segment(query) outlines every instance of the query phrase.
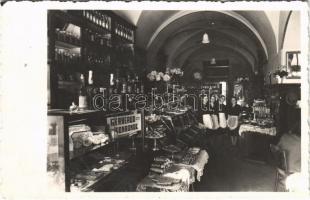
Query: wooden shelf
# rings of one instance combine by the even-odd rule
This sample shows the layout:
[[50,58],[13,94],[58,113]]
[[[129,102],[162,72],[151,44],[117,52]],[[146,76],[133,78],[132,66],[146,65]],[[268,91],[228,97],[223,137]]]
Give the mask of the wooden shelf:
[[73,49],[77,48],[81,48],[81,44],[75,44],[71,43],[58,40],[55,41],[55,46],[58,47],[70,50]]
[[115,41],[116,43],[129,44],[134,44],[134,41],[130,40],[115,34]]
[[72,152],[70,152],[70,159],[74,159],[78,157],[82,156],[88,153],[92,153],[91,152],[103,147],[109,145],[107,144],[111,144],[108,142],[107,143],[95,145],[93,145],[90,147],[84,147],[80,149],[76,150],[75,150]]
[[55,46],[61,48],[67,49],[70,50],[78,48],[81,48],[81,45],[73,44],[72,44],[65,42],[57,40],[55,42]]
[[73,81],[58,81],[58,89],[74,88],[79,89],[81,84],[79,82]]
[[[116,73],[117,70],[124,72],[119,75],[124,77],[125,71],[129,68],[121,68],[129,63],[135,63],[136,61],[133,46],[134,49],[135,31],[135,27],[111,11],[103,10],[99,10],[98,12],[108,17],[110,24],[110,30],[91,22],[87,18],[83,16],[83,10],[48,10],[48,37],[49,42],[48,51],[48,59],[51,70],[51,108],[64,108],[64,103],[57,94],[57,89],[68,87],[72,89],[76,84],[70,81],[59,82],[56,74],[62,74],[66,76],[77,73],[82,73],[87,77],[88,70],[93,70],[93,75],[94,85],[99,85],[103,87],[108,87],[108,82],[100,79],[105,79],[104,74]],[[80,40],[73,38],[64,36],[62,32],[57,32],[63,30],[69,23],[79,27],[80,35]],[[120,24],[133,33],[133,41],[132,41],[115,34],[115,28],[116,24]],[[135,73],[139,71],[139,69],[134,68]],[[70,99],[73,94],[68,92]],[[64,90],[64,95],[66,95],[67,90]],[[94,63],[95,59],[98,63]],[[56,49],[57,47],[61,50]],[[70,33],[69,35],[73,37]]]
[[101,172],[99,176],[94,180],[88,183],[81,188],[81,192],[88,192],[93,190],[92,187],[94,187],[98,182],[102,180],[102,179],[107,177],[113,173],[114,173],[123,169],[126,167],[127,162],[125,163],[117,169],[115,170],[113,170],[109,172]]
[[111,46],[106,45],[102,45],[95,43],[97,42],[92,42],[88,41],[87,43],[86,41],[84,46],[87,48],[90,48],[92,50],[97,50],[105,52],[111,52],[112,48]]
[[78,16],[77,18],[76,16],[69,13],[65,10],[50,10],[51,14],[52,14],[59,19],[63,20],[67,22],[69,22],[76,25],[81,26],[81,21]]
[[107,34],[111,34],[111,30],[108,30],[104,28],[94,24],[89,21],[85,18],[81,18],[83,21],[85,26],[93,31],[97,32],[98,33],[106,35]]

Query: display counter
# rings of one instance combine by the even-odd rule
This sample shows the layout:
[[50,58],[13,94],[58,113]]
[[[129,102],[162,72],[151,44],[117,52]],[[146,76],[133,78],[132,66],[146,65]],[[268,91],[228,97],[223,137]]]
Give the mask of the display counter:
[[[185,192],[189,191],[190,185],[196,181],[200,181],[204,168],[208,161],[209,156],[207,152],[198,148],[187,148],[182,151],[176,154],[174,159],[168,159],[171,157],[169,155],[157,157],[155,157],[149,173],[146,177],[141,180],[137,187],[137,191],[141,192],[150,191],[173,192]],[[158,163],[163,163],[159,166]]]
[[[48,121],[49,125],[48,140],[47,170],[51,185],[56,185],[63,191],[93,191],[97,184],[112,174],[117,172],[125,167],[131,157],[136,155],[137,151],[143,151],[144,137],[144,119],[144,111],[139,112],[133,111],[118,113],[109,113],[101,111],[86,110],[86,111],[71,112],[67,110],[50,110],[48,113]],[[135,134],[142,136],[136,140],[137,146],[133,143]]]
[[265,127],[257,125],[245,124],[241,124],[239,130],[239,135],[242,136],[247,133],[254,133],[266,135],[272,136],[276,136],[276,128],[275,126]]
[[270,157],[270,144],[274,142],[275,137],[277,133],[276,127],[273,124],[265,125],[252,124],[248,123],[244,123],[240,125],[239,132],[240,138],[239,142],[239,146],[241,150],[241,153],[244,158],[248,160],[262,162],[268,162],[268,161]]

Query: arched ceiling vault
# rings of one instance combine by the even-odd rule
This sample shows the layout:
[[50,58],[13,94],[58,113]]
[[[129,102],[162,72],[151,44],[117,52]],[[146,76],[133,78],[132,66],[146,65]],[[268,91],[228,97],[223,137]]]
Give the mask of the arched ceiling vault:
[[[280,16],[279,11],[207,11],[201,10],[193,11],[187,10],[183,11],[175,10],[145,10],[143,11],[118,11],[120,15],[126,16],[133,24],[137,26],[136,35],[136,46],[147,51],[147,66],[152,68],[158,65],[173,65],[180,66],[184,65],[196,55],[204,55],[209,57],[221,55],[217,52],[224,52],[230,59],[237,60],[245,64],[253,71],[265,64],[278,50],[278,25]],[[204,32],[208,33],[211,41],[210,45],[201,47],[200,41]]]
[[150,47],[154,41],[161,31],[171,24],[173,22],[177,20],[182,17],[193,14],[193,13],[210,12],[216,12],[221,13],[225,15],[229,16],[234,19],[237,20],[249,29],[256,37],[259,41],[264,51],[266,57],[268,60],[268,51],[265,43],[256,29],[247,19],[237,13],[233,11],[179,11],[169,18],[158,27],[151,37],[148,43],[147,44],[146,49],[150,48]]
[[[225,32],[221,32],[215,29],[208,31],[210,39],[215,40],[209,44],[203,46],[210,47],[215,46],[215,45],[219,47],[224,46],[230,47],[231,49],[235,49],[240,52],[245,59],[249,59],[252,64],[251,66],[254,71],[255,63],[258,63],[258,58],[253,48],[250,48],[251,44],[251,41],[245,42],[239,38],[237,38]],[[180,53],[187,50],[187,47],[193,47],[197,46],[197,47],[201,46],[201,36],[204,32],[204,30],[197,30],[192,33],[188,34],[185,33],[184,39],[179,39],[180,33],[177,34],[174,38],[170,40],[170,43],[177,43],[169,45],[169,43],[167,40],[167,48],[168,48],[167,52],[170,52],[167,63],[168,66],[173,65],[173,61],[177,58]],[[176,48],[170,48],[170,46],[174,46]]]
[[[195,26],[195,28],[186,28],[182,29],[173,35],[166,39],[165,44],[165,49],[167,54],[173,55],[175,51],[176,51],[186,42],[187,42],[194,37],[196,38],[197,42],[201,42],[201,36],[202,36],[204,32],[210,33],[211,31],[214,35],[219,36],[220,34],[222,38],[227,38],[232,43],[240,45],[243,48],[248,50],[251,55],[257,59],[255,43],[244,35],[244,34],[230,28],[225,28],[218,29],[214,27],[209,27],[205,25],[199,27]],[[215,38],[210,38],[213,39]]]

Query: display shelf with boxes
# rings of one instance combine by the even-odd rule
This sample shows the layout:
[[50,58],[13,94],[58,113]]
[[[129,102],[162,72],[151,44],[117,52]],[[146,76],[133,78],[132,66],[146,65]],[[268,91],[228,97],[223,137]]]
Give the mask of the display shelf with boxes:
[[[143,152],[143,146],[138,144],[144,144],[144,125],[142,119],[144,112],[132,112],[108,113],[108,112],[88,110],[80,111],[71,111],[58,109],[48,111],[48,122],[49,126],[48,137],[48,145],[47,168],[49,177],[53,183],[58,185],[64,191],[91,191],[98,181],[100,181],[112,173],[117,173],[117,170],[122,169],[128,161],[128,159],[136,154],[137,149]],[[139,139],[131,137],[135,135],[140,135]]]

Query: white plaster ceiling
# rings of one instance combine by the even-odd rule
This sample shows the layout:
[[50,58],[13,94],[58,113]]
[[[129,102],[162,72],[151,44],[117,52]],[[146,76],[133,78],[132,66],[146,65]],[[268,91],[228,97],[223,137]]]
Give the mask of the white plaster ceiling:
[[133,25],[137,26],[137,23],[142,12],[142,10],[113,10],[113,12],[120,16],[124,19],[126,20]]
[[[129,11],[125,10],[114,11],[119,15],[125,18],[131,23],[137,26],[136,35],[136,43],[137,47],[147,50],[148,65],[152,67],[164,64],[159,62],[159,54],[165,57],[168,65],[183,64],[195,55],[189,53],[193,51],[197,54],[206,52],[213,54],[208,48],[213,50],[213,52],[228,51],[233,52],[228,59],[238,60],[232,56],[238,56],[238,59],[242,59],[254,72],[260,67],[267,62],[268,58],[278,52],[280,39],[278,33],[283,25],[279,25],[280,17],[280,11],[188,11],[166,10],[133,10]],[[210,32],[212,46],[207,47],[199,47],[203,32]]]

